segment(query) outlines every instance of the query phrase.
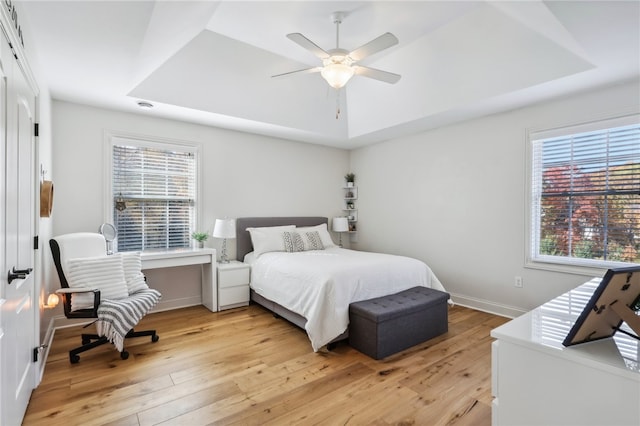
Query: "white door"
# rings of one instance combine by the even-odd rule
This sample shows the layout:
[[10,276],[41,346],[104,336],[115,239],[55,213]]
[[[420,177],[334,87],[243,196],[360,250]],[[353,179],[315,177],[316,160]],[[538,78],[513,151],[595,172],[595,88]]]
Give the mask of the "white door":
[[0,176],[2,180],[0,194],[0,218],[2,233],[0,240],[0,262],[3,267],[0,271],[0,377],[2,388],[0,396],[0,425],[20,425],[35,383],[36,367],[33,356],[36,339],[36,316],[38,309],[35,285],[33,237],[35,233],[35,183],[34,160],[35,156],[34,113],[35,97],[12,54],[5,39],[1,36],[0,57],[0,71],[2,79],[0,85],[0,138],[4,147],[4,160],[0,164]]

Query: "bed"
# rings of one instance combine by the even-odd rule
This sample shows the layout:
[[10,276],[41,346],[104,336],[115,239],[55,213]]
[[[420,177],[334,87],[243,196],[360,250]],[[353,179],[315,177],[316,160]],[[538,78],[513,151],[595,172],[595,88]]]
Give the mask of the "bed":
[[[445,291],[441,284],[426,263],[407,257],[343,249],[334,245],[327,231],[328,221],[327,217],[250,217],[236,219],[236,231],[237,259],[251,264],[251,300],[306,330],[315,352],[327,345],[348,337],[348,308],[350,303],[396,293],[418,285]],[[310,230],[314,236],[316,229],[325,229],[321,233],[324,248],[320,250],[311,249],[292,252],[264,250],[262,243],[254,250],[249,227],[254,234],[254,240],[258,231],[271,231],[281,237],[283,232],[290,232],[291,228],[277,228],[293,224],[300,233]]]

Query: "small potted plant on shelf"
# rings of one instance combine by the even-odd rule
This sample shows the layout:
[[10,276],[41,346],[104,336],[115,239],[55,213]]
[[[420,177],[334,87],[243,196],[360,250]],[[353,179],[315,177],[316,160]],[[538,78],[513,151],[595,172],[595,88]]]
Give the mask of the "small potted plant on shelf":
[[345,176],[347,187],[354,187],[355,175],[354,173],[347,173]]
[[198,242],[198,246],[199,248],[203,248],[204,247],[204,243],[208,238],[208,234],[209,233],[196,231],[191,234],[192,238]]

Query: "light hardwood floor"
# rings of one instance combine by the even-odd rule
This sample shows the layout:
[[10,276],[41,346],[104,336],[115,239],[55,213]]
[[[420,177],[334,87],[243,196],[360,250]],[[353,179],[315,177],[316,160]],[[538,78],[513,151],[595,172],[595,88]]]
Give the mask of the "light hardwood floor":
[[373,360],[342,342],[330,353],[314,353],[304,332],[282,319],[277,319],[258,305],[213,314],[202,306],[151,314],[144,318],[138,329],[155,328],[160,336],[159,342],[153,344],[147,337],[126,341],[130,359],[124,361],[110,344],[82,354],[79,364],[70,365],[67,351],[78,344],[80,327],[68,328],[56,331],[42,383],[33,393],[23,425],[154,425],[244,424],[405,425],[489,425],[491,416],[490,361],[490,330],[506,322],[505,318],[457,306],[449,309],[449,333],[379,361]]

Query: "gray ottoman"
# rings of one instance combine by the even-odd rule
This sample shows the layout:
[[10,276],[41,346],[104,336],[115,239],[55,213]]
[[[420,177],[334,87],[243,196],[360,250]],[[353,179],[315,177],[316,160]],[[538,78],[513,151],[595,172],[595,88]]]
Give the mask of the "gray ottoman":
[[448,331],[448,313],[447,302],[449,298],[448,293],[424,287],[415,287],[395,294],[353,303],[349,307],[349,344],[358,350],[375,359],[380,359],[403,350],[432,338]]

